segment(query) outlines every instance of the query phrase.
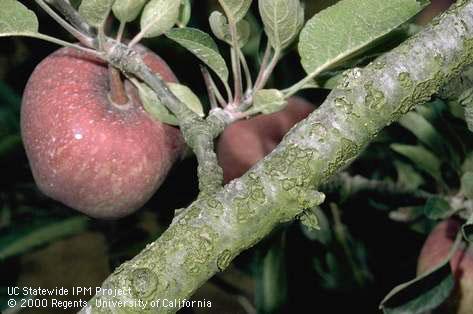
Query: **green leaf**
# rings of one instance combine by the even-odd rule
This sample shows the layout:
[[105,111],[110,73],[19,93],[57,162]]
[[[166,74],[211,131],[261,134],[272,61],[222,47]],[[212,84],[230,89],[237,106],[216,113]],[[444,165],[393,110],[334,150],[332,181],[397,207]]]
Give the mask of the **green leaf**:
[[462,227],[462,233],[464,238],[469,242],[473,243],[473,215],[472,213],[468,220]]
[[177,26],[181,28],[186,27],[190,20],[191,16],[192,8],[190,0],[181,0],[181,4],[179,8],[178,20],[176,21]]
[[332,290],[336,289],[340,287],[340,278],[344,276],[343,281],[346,282],[346,276],[343,275],[341,269],[340,264],[333,252],[328,251],[324,254],[313,259],[313,266],[315,271],[320,278],[320,286],[326,289]]
[[245,17],[251,5],[252,1],[253,0],[218,0],[228,18],[234,23],[236,23]]
[[306,237],[312,241],[317,241],[325,245],[327,245],[331,242],[332,238],[331,230],[330,225],[328,219],[322,210],[317,205],[311,210],[317,218],[317,225],[320,227],[317,229],[311,228],[305,224],[301,220],[301,228],[303,233]]
[[299,218],[302,224],[306,227],[312,230],[320,230],[319,220],[317,214],[312,209],[308,209],[303,211],[303,212]]
[[467,171],[469,172],[464,173],[461,179],[461,190],[466,197],[473,200],[473,172]]
[[409,159],[419,168],[423,170],[440,182],[442,180],[441,171],[441,163],[439,159],[431,152],[422,146],[407,145],[401,144],[392,144],[391,147],[393,150]]
[[301,0],[259,0],[259,9],[266,33],[273,48],[278,51],[284,49],[292,43],[299,33],[304,23],[304,9],[300,1]]
[[[177,118],[173,115],[159,99],[154,91],[144,83],[139,83],[135,80],[134,84],[138,87],[140,98],[145,109],[152,117],[164,123],[172,125],[179,125]],[[180,100],[190,109],[199,115],[204,117],[203,107],[197,96],[186,86],[175,83],[167,83],[169,88],[176,96]]]
[[132,21],[136,19],[141,11],[148,0],[116,0],[112,8],[113,12],[117,19],[123,23],[127,23]]
[[95,27],[99,27],[103,26],[109,14],[113,4],[115,0],[82,0],[82,1],[79,7],[79,14],[91,25]]
[[141,27],[141,32],[144,33],[144,37],[154,37],[159,36],[165,33],[170,30],[177,21],[179,16],[179,10],[181,3],[177,0],[152,0],[147,3],[144,9],[142,14],[140,23]]
[[450,268],[449,259],[433,270],[413,280],[395,287],[386,297],[382,302],[380,307],[385,314],[419,314],[424,313],[437,307],[447,299],[453,290],[455,281]]
[[421,115],[415,112],[411,111],[404,115],[399,122],[402,126],[411,132],[424,144],[434,151],[437,155],[442,156],[447,156],[448,153],[442,143],[445,141],[441,134],[434,128],[430,122]]
[[285,260],[285,235],[284,233],[280,235],[280,239],[276,239],[268,251],[263,258],[256,278],[257,291],[256,296],[256,306],[259,313],[278,313],[281,307],[287,299],[287,275]]
[[0,0],[0,4],[1,8],[0,13],[0,37],[20,36],[36,38],[63,45],[67,45],[67,43],[56,38],[39,33],[38,30],[39,26],[37,18],[33,11],[32,11],[16,0]]
[[18,33],[37,33],[39,26],[38,20],[34,12],[30,10],[25,6],[21,3],[15,0],[1,0],[0,4],[1,8],[0,13],[0,36],[13,36]]
[[242,49],[243,54],[255,59],[253,60],[259,60],[260,56],[260,49],[262,34],[262,27],[259,22],[259,21],[252,12],[244,19],[249,23],[250,29],[250,37],[248,41]]
[[468,127],[468,128],[472,133],[473,131],[473,88],[469,88],[462,93],[459,98],[459,102],[464,108],[465,119],[467,123]]
[[155,119],[164,123],[172,125],[177,125],[179,124],[176,117],[164,106],[158,98],[156,94],[149,86],[144,83],[139,83],[135,82],[135,84],[138,88],[140,98],[142,102],[144,109]]
[[423,8],[422,4],[415,0],[343,0],[320,12],[307,22],[301,33],[299,43],[299,51],[303,67],[308,74],[314,76],[326,69],[336,65],[358,52],[411,18]]
[[329,89],[331,90],[337,88],[344,78],[344,72],[340,72],[332,76],[325,81],[322,86],[325,89]]
[[224,59],[220,54],[217,46],[214,40],[206,33],[194,28],[175,28],[166,33],[167,37],[175,41],[190,51],[214,71],[220,78],[224,82],[228,81],[229,72]]
[[394,164],[397,171],[397,178],[398,178],[397,182],[403,186],[409,189],[416,189],[424,183],[424,180],[420,174],[409,164],[395,160]]
[[444,199],[440,197],[432,197],[427,200],[427,201],[424,207],[424,213],[429,219],[436,220],[441,220],[445,219],[449,217],[453,214],[452,210],[448,202]]
[[39,246],[43,245],[58,239],[76,234],[86,229],[88,225],[88,218],[80,216],[82,217],[76,217],[57,222],[39,223],[22,228],[16,228],[10,232],[0,237],[0,260],[21,254]]
[[287,102],[284,97],[284,94],[280,91],[276,89],[263,89],[257,91],[254,96],[253,100],[253,104],[245,113],[252,115],[260,113],[266,114],[270,114],[282,110],[286,106]]
[[225,41],[228,43],[232,42],[231,41],[231,37],[228,22],[226,18],[221,12],[217,11],[213,11],[209,17],[209,24],[212,31],[215,36],[219,39]]
[[468,154],[462,164],[461,168],[463,172],[473,172],[473,152],[472,152]]
[[199,99],[192,91],[189,87],[176,83],[167,83],[171,91],[175,94],[178,99],[182,102],[190,109],[197,114],[202,117],[204,116],[203,106]]
[[[215,36],[219,39],[225,42],[232,46],[232,41],[229,24],[226,18],[223,14],[218,11],[213,11],[209,18],[209,23],[212,31]],[[246,20],[242,20],[237,23],[237,40],[239,44],[239,48],[245,46],[248,41],[250,37],[251,32],[250,25]]]

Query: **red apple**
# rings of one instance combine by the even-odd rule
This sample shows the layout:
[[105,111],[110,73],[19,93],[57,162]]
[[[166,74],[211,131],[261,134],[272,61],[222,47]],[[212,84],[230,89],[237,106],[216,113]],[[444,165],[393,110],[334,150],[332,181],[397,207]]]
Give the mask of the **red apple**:
[[[21,115],[22,137],[33,175],[38,186],[46,195],[88,215],[99,218],[118,218],[131,213],[141,207],[154,193],[162,183],[174,162],[181,156],[184,146],[183,139],[178,129],[152,119],[146,114],[137,96],[136,88],[129,82],[124,82],[130,101],[125,106],[118,106],[111,102],[109,96],[109,78],[106,64],[83,52],[69,48],[64,48],[55,52],[40,63],[31,76],[24,91]],[[163,60],[145,48],[140,46],[139,50],[147,64],[166,81],[176,82],[174,74]]]
[[[473,245],[462,244],[454,254],[450,262],[451,267],[456,280],[457,286],[455,290],[446,303],[442,305],[441,313],[469,314],[473,313]],[[448,254],[457,234],[461,227],[461,222],[454,219],[449,219],[438,224],[430,234],[427,239],[422,249],[418,262],[417,274],[421,274],[430,270],[441,263]]]
[[219,162],[223,169],[225,182],[227,182],[242,175],[256,163],[272,151],[279,143],[287,132],[297,123],[309,115],[315,109],[310,103],[301,98],[295,97],[291,97],[286,108],[278,112],[267,115],[260,115],[247,120],[238,121],[227,127],[219,139],[217,147]]

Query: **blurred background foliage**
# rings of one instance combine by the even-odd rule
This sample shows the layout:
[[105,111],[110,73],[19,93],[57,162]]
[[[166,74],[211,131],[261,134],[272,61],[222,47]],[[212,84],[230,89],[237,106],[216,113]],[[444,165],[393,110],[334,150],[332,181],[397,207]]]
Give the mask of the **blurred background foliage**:
[[[381,182],[399,183],[432,195],[432,199],[394,196],[373,189],[354,193],[335,184],[327,186],[328,198],[322,207],[317,209],[321,231],[310,231],[296,222],[281,226],[261,243],[239,256],[229,270],[214,277],[197,292],[194,298],[212,300],[212,309],[183,309],[179,313],[303,313],[309,312],[332,313],[376,313],[379,302],[393,286],[415,277],[416,260],[426,235],[435,224],[435,217],[436,196],[447,197],[459,194],[462,173],[473,170],[472,139],[465,124],[461,106],[434,98],[430,103],[420,106],[401,121],[384,130],[363,154],[346,172]],[[174,209],[186,206],[197,196],[196,161],[189,157],[176,166],[165,183],[143,210],[127,218],[116,221],[100,221],[87,218],[42,195],[35,186],[21,142],[19,118],[22,91],[34,67],[57,47],[48,43],[26,38],[1,38],[0,43],[0,270],[0,308],[6,309],[7,287],[20,286],[52,288],[57,287],[98,286],[114,268],[135,255],[148,243],[157,238],[171,221]],[[188,53],[166,39],[148,40],[144,43],[162,56],[170,65],[184,84],[190,86],[205,99],[205,89],[196,60]],[[290,50],[276,70],[272,84],[276,87],[284,87],[302,77],[303,73],[295,50]],[[207,14],[217,7],[216,1],[194,0],[193,13],[190,25],[208,31]],[[261,53],[259,17],[255,6],[250,19],[255,28],[254,37],[245,48],[253,65],[258,64]],[[69,39],[68,35],[30,1],[23,1],[38,14],[42,33]],[[417,19],[422,24],[448,5],[448,1],[438,0]],[[306,0],[307,17],[337,1],[332,0]],[[390,37],[372,51],[374,57],[398,44],[405,36]],[[314,104],[320,104],[329,91],[313,89],[302,94]],[[20,313],[52,313],[52,309],[29,309]],[[137,25],[132,25],[127,31],[135,33]],[[364,58],[359,65],[370,61]]]

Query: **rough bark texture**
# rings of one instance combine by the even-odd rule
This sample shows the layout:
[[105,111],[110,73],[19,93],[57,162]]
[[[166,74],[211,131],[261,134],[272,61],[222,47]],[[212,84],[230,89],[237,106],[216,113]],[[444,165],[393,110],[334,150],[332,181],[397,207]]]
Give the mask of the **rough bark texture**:
[[96,308],[96,301],[148,301],[148,311],[155,313],[175,312],[177,308],[149,307],[150,300],[170,300],[187,298],[202,284],[214,274],[225,269],[236,255],[259,241],[279,224],[293,219],[323,198],[314,189],[352,161],[381,129],[396,120],[416,105],[425,102],[446,82],[459,74],[463,66],[473,61],[473,1],[458,1],[454,8],[428,28],[362,70],[357,69],[348,73],[340,86],[331,93],[323,104],[306,119],[294,127],[277,148],[242,177],[231,182],[213,195],[199,199],[177,216],[170,227],[156,242],[152,243],[135,258],[119,267],[104,283],[104,287],[130,289],[131,293],[115,297],[95,296],[83,312],[139,313],[144,311],[130,304],[110,309]]

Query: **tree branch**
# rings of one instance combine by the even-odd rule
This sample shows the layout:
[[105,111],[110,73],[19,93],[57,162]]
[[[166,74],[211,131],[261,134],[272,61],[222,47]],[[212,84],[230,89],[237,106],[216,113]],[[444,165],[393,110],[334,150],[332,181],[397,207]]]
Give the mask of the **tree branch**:
[[[132,306],[141,299],[150,309],[152,300],[171,300],[188,298],[196,289],[217,272],[224,270],[238,254],[261,240],[279,224],[293,219],[320,200],[320,196],[313,190],[351,162],[376,135],[381,129],[398,119],[416,105],[427,101],[440,87],[457,75],[465,65],[473,62],[473,1],[459,1],[451,10],[435,23],[400,46],[363,69],[361,75],[342,82],[328,97],[324,103],[306,119],[293,128],[276,149],[241,178],[231,182],[213,195],[201,197],[176,217],[167,231],[138,255],[118,268],[103,284],[104,288],[123,289],[132,292],[114,296],[96,295],[82,313],[100,312],[97,302],[122,301],[122,307],[115,306],[114,313],[141,313],[140,308]],[[150,310],[154,313],[165,313],[176,312],[177,308],[154,307]]]
[[82,44],[88,47],[92,48],[96,48],[96,40],[94,37],[90,37],[88,34],[84,33],[77,29],[66,21],[51,8],[48,5],[44,0],[35,0],[36,3],[52,18],[73,36]]
[[131,74],[148,84],[151,89],[155,92],[160,100],[178,119],[181,131],[186,142],[196,155],[198,163],[199,186],[201,193],[208,194],[213,193],[223,186],[223,172],[218,163],[214,148],[214,140],[223,130],[227,125],[240,118],[230,111],[218,108],[212,110],[207,119],[203,119],[190,109],[173,94],[163,80],[152,72],[150,68],[146,65],[138,52],[131,48],[115,40],[109,39],[106,43],[104,48],[105,52],[104,58],[112,65],[125,73]]
[[84,34],[92,38],[97,36],[96,31],[88,24],[71,4],[66,0],[46,0],[46,2],[50,4],[56,8],[74,27]]

